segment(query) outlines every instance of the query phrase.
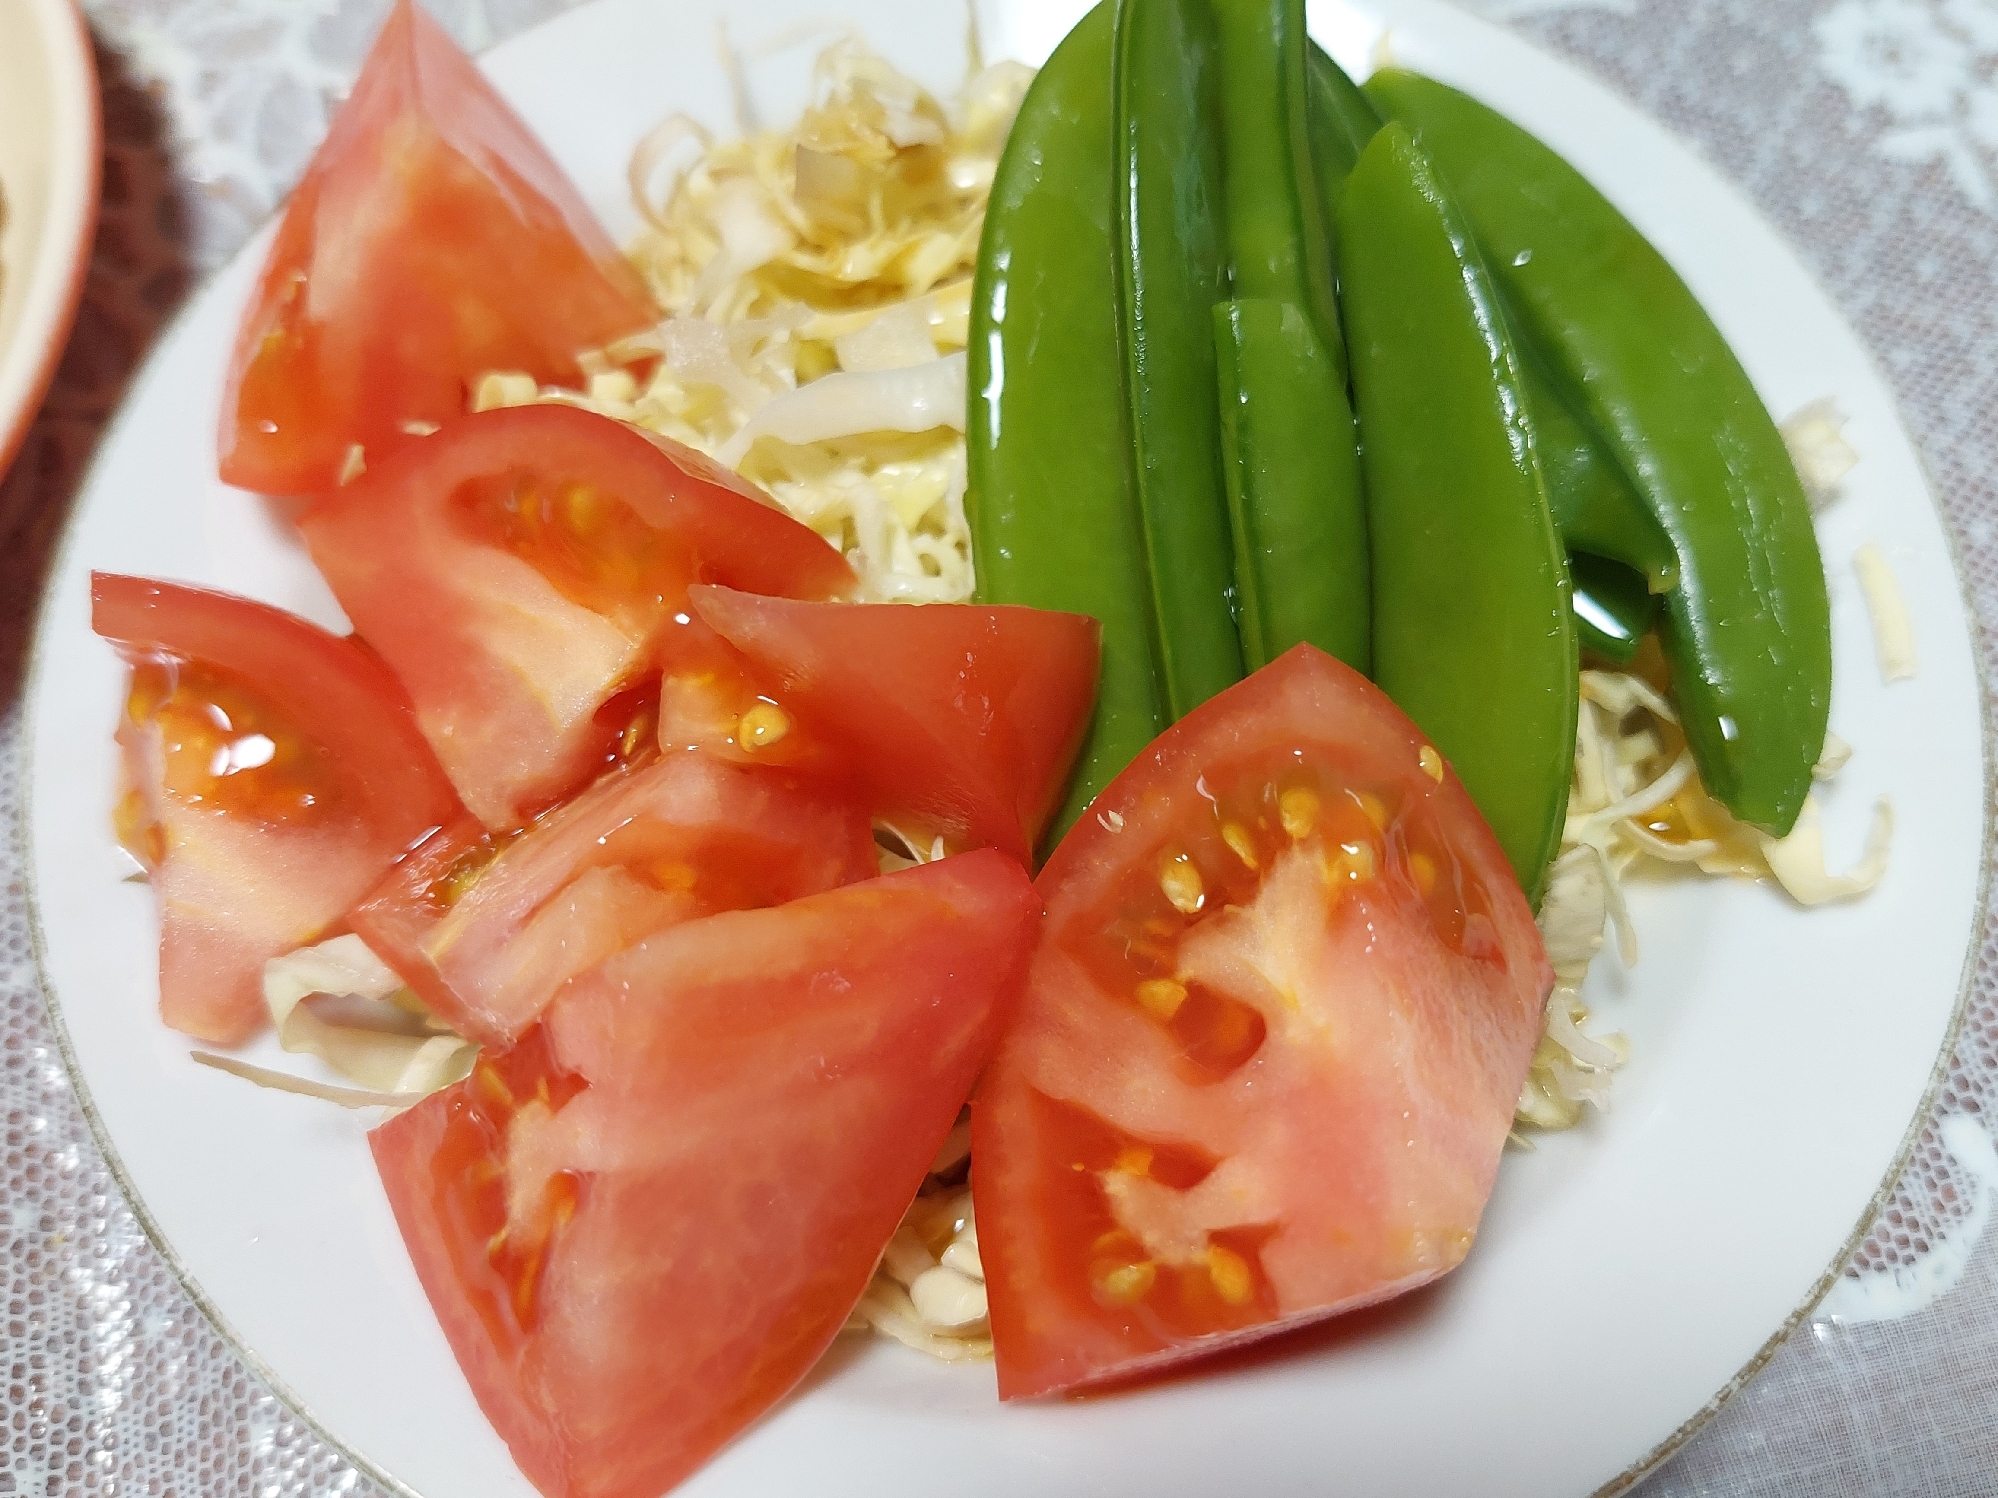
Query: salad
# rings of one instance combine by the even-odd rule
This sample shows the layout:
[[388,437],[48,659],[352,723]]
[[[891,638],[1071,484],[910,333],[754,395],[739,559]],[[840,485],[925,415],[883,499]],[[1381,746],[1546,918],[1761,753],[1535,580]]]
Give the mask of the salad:
[[[721,147],[670,121],[633,162],[653,226],[628,262],[606,243],[540,148],[418,11],[400,6],[286,220],[242,334],[222,441],[225,477],[303,499],[297,525],[358,632],[341,640],[267,608],[169,584],[100,578],[96,624],[134,661],[119,828],[161,895],[163,1013],[176,1028],[225,1046],[267,1022],[355,1079],[344,1101],[405,1107],[374,1133],[375,1157],[424,1284],[481,1404],[545,1491],[650,1493],[676,1480],[796,1381],[850,1315],[948,1356],[995,1350],[1008,1397],[1121,1378],[1376,1299],[1444,1273],[1465,1255],[1514,1117],[1558,1127],[1601,1098],[1619,1049],[1582,1031],[1576,989],[1635,861],[1772,873],[1813,894],[1803,793],[1824,747],[1794,471],[1759,409],[1721,401],[1758,459],[1736,476],[1777,521],[1675,536],[1673,500],[1634,487],[1700,455],[1683,431],[1655,463],[1645,398],[1614,422],[1576,402],[1515,299],[1556,298],[1543,337],[1558,345],[1570,281],[1512,287],[1489,269],[1507,194],[1457,196],[1478,171],[1439,154],[1468,101],[1405,75],[1354,87],[1305,41],[1298,8],[1128,4],[1085,20],[1039,77],[991,69],[950,112],[851,47],[833,53],[799,130]],[[1735,717],[1729,638],[1730,543],[1805,596],[1777,633],[1802,654],[1781,712]],[[1194,254],[1159,254],[1155,228],[1192,202]],[[1567,185],[1536,142],[1511,140],[1509,169]],[[1413,133],[1390,122],[1400,92],[1441,113]],[[748,1305],[722,1326],[687,1307]]]

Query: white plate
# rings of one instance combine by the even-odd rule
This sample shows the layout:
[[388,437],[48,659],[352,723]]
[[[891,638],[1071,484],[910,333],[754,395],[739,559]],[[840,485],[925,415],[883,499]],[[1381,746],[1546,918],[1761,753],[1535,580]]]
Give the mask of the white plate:
[[0,196],[5,200],[5,225],[0,227],[0,476],[4,473],[52,375],[80,294],[96,209],[100,150],[97,82],[87,33],[71,0],[0,0]]
[[[1634,1041],[1612,1115],[1507,1160],[1477,1251],[1442,1287],[1242,1369],[1088,1402],[1000,1408],[989,1366],[943,1368],[890,1344],[846,1340],[797,1396],[687,1486],[689,1494],[1125,1494],[1580,1495],[1638,1471],[1737,1383],[1828,1285],[1920,1117],[1959,1003],[1980,895],[1984,784],[1978,680],[1951,556],[1915,457],[1869,360],[1787,249],[1683,147],[1575,72],[1454,11],[1411,0],[1388,13],[1395,56],[1472,88],[1567,152],[1649,232],[1704,298],[1776,412],[1834,394],[1865,459],[1822,524],[1836,643],[1835,725],[1858,749],[1829,806],[1834,856],[1851,856],[1875,793],[1892,794],[1899,826],[1892,874],[1864,903],[1806,915],[1765,888],[1693,881],[1645,889],[1636,905],[1645,957],[1627,980],[1608,964],[1596,982],[1603,1018]],[[32,862],[46,976],[81,1093],[143,1219],[223,1332],[332,1440],[390,1486],[439,1498],[494,1498],[529,1491],[474,1405],[409,1267],[362,1143],[363,1120],[198,1068],[153,1017],[154,928],[148,892],[128,883],[107,831],[120,668],[88,631],[87,571],[95,566],[230,586],[336,622],[339,614],[279,521],[215,479],[212,429],[226,353],[261,243],[207,287],[146,368],[92,478],[48,600],[32,692]],[[674,107],[731,128],[727,83],[714,61],[716,0],[600,0],[491,53],[489,68],[619,232],[634,225],[621,193],[626,150]],[[1848,558],[1866,540],[1880,541],[1902,580],[1923,652],[1919,679],[1883,689]],[[869,0],[860,17],[873,42],[936,88],[951,88],[963,63],[961,11],[926,0]],[[1044,56],[1076,8],[994,5],[983,26],[989,55]],[[733,37],[750,45],[825,15],[823,0],[731,0]],[[812,45],[757,63],[758,100],[771,121],[796,109]],[[1349,65],[1365,70],[1383,13],[1326,7],[1317,28]]]

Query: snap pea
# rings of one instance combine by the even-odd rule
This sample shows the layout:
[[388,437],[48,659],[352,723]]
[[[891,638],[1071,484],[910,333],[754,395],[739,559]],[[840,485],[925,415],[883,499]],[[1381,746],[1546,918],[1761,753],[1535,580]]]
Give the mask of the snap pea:
[[1529,346],[1519,349],[1529,411],[1557,528],[1571,553],[1585,553],[1617,561],[1643,575],[1653,592],[1665,592],[1676,583],[1678,567],[1671,541],[1603,443],[1572,410]]
[[[1212,312],[1212,331],[1222,394],[1221,427],[1244,653],[1253,668],[1267,663],[1301,640],[1309,640],[1363,670],[1368,666],[1367,542],[1358,494],[1357,462],[1345,392],[1345,376],[1302,307],[1272,299],[1251,297],[1217,305]],[[1356,499],[1350,506],[1324,503],[1328,475],[1344,475]],[[1326,588],[1327,574],[1336,570],[1350,571],[1333,594]]]
[[1216,0],[1221,78],[1224,201],[1232,303],[1216,312],[1213,330],[1237,587],[1238,627],[1245,664],[1254,670],[1301,641],[1310,641],[1364,672],[1371,664],[1365,512],[1328,241],[1307,123],[1307,47],[1303,0]]
[[1577,655],[1567,567],[1533,451],[1519,363],[1487,272],[1461,216],[1406,130],[1389,124],[1371,140],[1349,178],[1341,205],[1342,299],[1361,431],[1373,565],[1374,678],[1446,755],[1484,813],[1526,891],[1536,897],[1561,833],[1570,781],[1578,696]]
[[1232,294],[1238,298],[1272,298],[1297,304],[1316,322],[1322,340],[1333,345],[1340,337],[1331,260],[1313,166],[1307,119],[1307,45],[1303,0],[1214,0],[1220,46],[1224,200]]
[[1307,123],[1329,253],[1336,270],[1338,256],[1337,225],[1338,202],[1347,176],[1381,121],[1362,91],[1327,53],[1313,43],[1307,51]]
[[[1307,54],[1307,128],[1328,252],[1336,276],[1338,253],[1338,205],[1345,181],[1364,146],[1379,127],[1379,118],[1358,87],[1322,49],[1312,42]],[[1337,351],[1342,374],[1346,364],[1343,337]]]
[[[1338,155],[1329,159],[1336,164],[1337,176],[1343,180],[1383,121],[1359,85],[1315,42],[1308,48],[1309,104],[1314,151],[1332,146],[1335,136],[1343,145]],[[1328,159],[1322,153],[1318,159],[1323,170]]]
[[1453,89],[1407,72],[1377,73],[1365,90],[1381,112],[1413,129],[1436,160],[1532,342],[1549,357],[1550,372],[1607,444],[1673,543],[1680,580],[1665,597],[1662,639],[1684,727],[1707,788],[1742,819],[1783,835],[1793,825],[1824,743],[1831,682],[1828,604],[1823,568],[1802,488],[1780,436],[1745,372],[1696,298],[1663,258],[1579,172],[1527,132]]
[[[1600,441],[1573,412],[1546,375],[1536,352],[1520,338],[1517,318],[1507,316],[1523,374],[1536,445],[1558,532],[1569,551],[1578,635],[1582,645],[1620,663],[1626,661],[1657,612],[1645,591],[1664,592],[1676,581],[1677,563],[1670,541]],[[1362,89],[1315,43],[1310,47],[1308,117],[1321,194],[1327,205],[1327,228],[1336,231],[1336,206],[1347,175],[1383,121]],[[1331,245],[1337,260],[1336,232]]]
[[1573,591],[1573,608],[1579,645],[1619,665],[1628,663],[1658,614],[1659,596],[1649,589],[1646,578],[1621,562],[1571,550],[1568,559]]
[[1119,295],[1113,257],[1111,72],[1114,12],[1105,2],[1073,29],[1029,87],[1004,151],[991,190],[973,291],[968,374],[968,511],[981,599],[1089,614],[1102,624],[1102,669],[1094,716],[1069,793],[1050,836],[1064,832],[1094,795],[1168,724],[1168,695],[1161,680],[1117,324]]
[[1114,45],[1114,221],[1119,323],[1146,562],[1167,716],[1174,721],[1245,674],[1230,598],[1234,590],[1210,309],[1227,295],[1227,260],[1219,218],[1222,207],[1218,37],[1209,0],[1116,0]]

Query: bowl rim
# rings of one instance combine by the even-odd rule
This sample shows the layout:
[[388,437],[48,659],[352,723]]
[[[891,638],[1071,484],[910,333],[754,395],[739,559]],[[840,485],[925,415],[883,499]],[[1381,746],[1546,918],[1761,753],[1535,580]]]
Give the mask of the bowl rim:
[[36,26],[42,50],[41,62],[53,97],[52,156],[47,210],[27,264],[27,287],[15,335],[0,353],[0,477],[8,471],[51,383],[81,298],[97,214],[101,175],[102,131],[99,83],[88,26],[73,0],[26,0],[26,12]]

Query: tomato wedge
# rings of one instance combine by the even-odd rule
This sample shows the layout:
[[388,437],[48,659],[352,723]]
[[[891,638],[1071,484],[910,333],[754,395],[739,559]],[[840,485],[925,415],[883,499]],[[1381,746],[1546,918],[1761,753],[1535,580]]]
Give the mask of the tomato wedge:
[[[665,681],[661,727],[667,748],[695,741],[708,751],[753,762],[841,766],[857,780],[872,812],[925,842],[940,836],[951,851],[991,845],[1027,862],[1061,798],[1094,705],[1101,627],[1087,616],[1007,606],[812,603],[754,596],[722,587],[698,586],[688,590],[694,612],[746,658],[750,670],[732,686],[706,665]],[[709,730],[676,738],[690,713]],[[763,738],[735,731],[738,723],[761,724]],[[718,711],[711,701],[717,689],[726,695]],[[776,712],[756,713],[758,697]]]
[[1455,776],[1402,713],[1356,671],[1302,645],[1180,720],[1102,793],[1049,861],[1037,882],[1048,909],[1020,1015],[973,1102],[973,1181],[1002,1398],[1034,1395],[1137,1374],[1388,1297],[1446,1273],[1465,1256],[1476,1230],[1539,1031],[1552,974],[1530,911],[1497,843]]
[[596,414],[553,404],[461,416],[307,510],[299,524],[314,559],[361,636],[378,650],[410,691],[420,724],[468,808],[494,831],[515,828],[593,778],[620,751],[651,737],[650,704],[660,663],[713,641],[685,610],[689,584],[715,580],[753,591],[825,599],[853,588],[851,568],[823,539],[763,501],[757,490],[696,452]]
[[415,423],[440,424],[466,409],[466,382],[492,368],[525,370],[543,382],[580,383],[577,354],[653,323],[659,315],[640,281],[544,148],[440,27],[409,0],[397,1],[348,98],[290,201],[237,340],[222,406],[219,471],[226,482],[272,494],[311,494],[333,488],[358,444],[371,465]]
[[267,959],[319,938],[417,840],[463,815],[397,681],[367,648],[268,605],[184,585],[93,573],[93,626],[131,665],[132,677],[117,736],[127,785],[115,813],[120,840],[146,868],[161,914],[160,1014],[172,1029],[216,1044],[240,1043],[266,1022],[260,980]]
[[563,983],[641,938],[681,921],[724,910],[763,908],[875,876],[879,869],[870,821],[858,803],[838,801],[778,770],[742,768],[683,753],[615,771],[504,845],[470,819],[431,838],[349,916],[349,923],[454,1030],[485,1045],[508,1045],[533,1022]]
[[764,911],[721,914],[675,926],[571,982],[523,1043],[370,1135],[384,1185],[428,1296],[481,1405],[531,1482],[553,1498],[657,1498],[790,1389],[839,1331],[988,1055],[1023,974],[1039,903],[1018,864],[991,850],[952,858]]

